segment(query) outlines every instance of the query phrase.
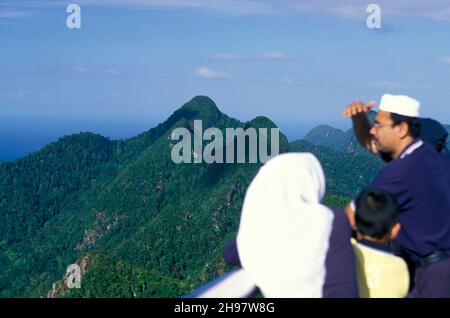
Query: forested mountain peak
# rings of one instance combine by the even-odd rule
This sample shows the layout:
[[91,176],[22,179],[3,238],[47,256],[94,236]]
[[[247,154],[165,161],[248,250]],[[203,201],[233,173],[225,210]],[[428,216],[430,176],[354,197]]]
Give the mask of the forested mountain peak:
[[276,124],[270,119],[268,117],[262,116],[258,116],[254,118],[247,124],[250,126],[256,128],[278,128]]
[[173,114],[173,116],[177,115],[182,116],[186,119],[199,119],[208,120],[213,122],[219,119],[221,113],[212,99],[206,96],[196,96],[186,103],[178,110]]
[[[68,265],[81,261],[88,255],[94,255],[82,280],[82,288],[58,296],[91,297],[159,297],[179,296],[228,270],[222,260],[223,246],[236,236],[240,212],[247,187],[262,164],[224,164],[219,163],[175,164],[171,158],[171,132],[179,126],[191,130],[195,120],[202,120],[203,129],[216,127],[225,132],[226,128],[270,128],[275,128],[276,124],[267,117],[259,116],[245,123],[221,113],[213,101],[206,96],[197,96],[175,111],[167,120],[150,130],[130,139],[114,141],[93,133],[82,133],[66,136],[27,157],[0,165],[0,297],[31,296],[46,296],[52,288],[52,284],[63,277]],[[327,178],[328,204],[341,206],[365,184],[379,167],[380,163],[373,158],[351,155],[301,141],[289,144],[285,136],[280,132],[280,151],[306,151],[314,153],[323,164]]]

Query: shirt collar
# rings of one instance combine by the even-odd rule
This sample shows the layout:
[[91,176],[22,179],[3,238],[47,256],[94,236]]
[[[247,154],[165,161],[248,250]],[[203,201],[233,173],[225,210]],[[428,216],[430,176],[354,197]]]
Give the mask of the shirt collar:
[[421,147],[424,143],[421,139],[415,139],[412,143],[407,146],[401,153],[398,158],[400,159],[404,159],[407,156],[411,154],[416,150]]
[[374,242],[362,239],[363,240],[359,240],[358,243],[367,247],[389,253],[393,253],[392,249],[388,243],[384,244]]

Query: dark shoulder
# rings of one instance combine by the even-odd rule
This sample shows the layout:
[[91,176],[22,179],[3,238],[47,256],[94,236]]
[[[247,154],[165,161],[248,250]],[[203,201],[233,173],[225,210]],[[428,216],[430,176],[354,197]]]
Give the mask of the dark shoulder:
[[352,230],[348,219],[346,214],[343,209],[339,208],[333,208],[331,209],[334,215],[333,224],[333,228],[332,232],[335,234],[350,237],[352,233]]
[[450,169],[450,155],[446,154],[441,154],[441,158],[446,166],[447,167],[449,167]]
[[233,240],[227,244],[224,248],[224,250],[223,254],[225,263],[226,263],[230,265],[239,266],[240,268],[241,264],[240,259],[237,247],[237,240]]
[[352,231],[345,212],[341,209],[337,208],[332,209],[334,215],[333,226],[329,242],[329,246],[325,261],[326,271],[326,275],[323,290],[323,298],[354,298],[358,297],[358,289],[356,277],[356,265],[353,247],[350,240]]
[[400,171],[404,173],[411,173],[412,171],[417,172],[418,165],[422,165],[426,162],[437,162],[443,159],[444,155],[438,152],[434,146],[430,142],[426,141],[422,141],[422,145],[416,149],[410,154],[403,157],[393,161],[392,163],[395,170]]
[[418,148],[414,150],[411,154],[404,154],[401,157],[391,161],[384,166],[379,172],[377,176],[378,178],[389,179],[404,179],[404,177],[410,176],[412,171],[416,171],[419,162],[423,161],[424,157],[431,156],[438,156],[439,154],[432,145],[428,142],[424,141],[422,145]]

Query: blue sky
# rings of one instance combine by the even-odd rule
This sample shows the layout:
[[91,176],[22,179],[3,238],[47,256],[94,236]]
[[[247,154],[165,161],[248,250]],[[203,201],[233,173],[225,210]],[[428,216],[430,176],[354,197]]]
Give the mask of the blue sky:
[[[340,128],[350,128],[350,122],[341,117],[341,109],[352,100],[378,100],[383,93],[406,94],[422,101],[422,114],[450,123],[450,24],[450,2],[442,0],[417,1],[305,0],[248,1],[244,0],[109,0],[99,1],[1,0],[0,5],[0,160],[12,159],[35,150],[62,135],[87,130],[115,138],[129,137],[146,130],[165,120],[176,109],[196,95],[209,95],[224,113],[244,121],[263,114],[275,121],[291,140],[301,137],[317,124],[327,123]],[[66,7],[71,2],[81,6],[81,29],[75,30],[66,28]],[[378,30],[368,29],[366,6],[375,2],[381,6],[382,29]]]

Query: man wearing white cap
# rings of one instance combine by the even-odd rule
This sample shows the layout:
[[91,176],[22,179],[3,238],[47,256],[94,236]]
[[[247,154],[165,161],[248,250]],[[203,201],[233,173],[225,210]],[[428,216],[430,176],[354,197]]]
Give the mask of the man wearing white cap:
[[[352,102],[344,111],[344,116],[352,117],[356,134],[363,145],[373,152],[381,152],[388,155],[392,159],[380,172],[368,188],[378,188],[383,189],[395,195],[400,205],[400,223],[402,228],[395,242],[396,247],[400,248],[407,259],[413,265],[414,275],[414,286],[410,293],[411,297],[450,297],[450,159],[437,152],[433,145],[418,138],[420,134],[420,102],[407,96],[385,94],[382,98],[373,126],[371,126],[365,114],[376,105],[374,101],[367,104],[360,102]],[[346,213],[354,213],[354,208],[350,204]]]

